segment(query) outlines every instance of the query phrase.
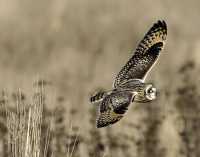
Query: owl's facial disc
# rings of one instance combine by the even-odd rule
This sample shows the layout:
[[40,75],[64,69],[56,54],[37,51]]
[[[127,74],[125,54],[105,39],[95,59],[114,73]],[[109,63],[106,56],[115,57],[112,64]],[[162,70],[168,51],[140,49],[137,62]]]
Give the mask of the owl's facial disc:
[[154,100],[156,97],[156,88],[151,85],[148,85],[146,89],[145,90],[145,94],[147,99],[152,100]]

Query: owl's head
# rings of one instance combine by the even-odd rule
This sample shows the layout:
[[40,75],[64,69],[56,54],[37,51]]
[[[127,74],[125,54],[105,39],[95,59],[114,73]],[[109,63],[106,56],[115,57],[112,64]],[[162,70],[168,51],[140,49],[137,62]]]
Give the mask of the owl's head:
[[156,89],[152,84],[148,84],[145,89],[145,96],[149,101],[153,101],[152,100],[156,99]]
[[157,91],[156,93],[156,88],[151,84],[145,84],[147,83],[143,84],[139,89],[138,87],[137,93],[133,100],[133,101],[143,103],[151,101],[155,99],[156,99]]

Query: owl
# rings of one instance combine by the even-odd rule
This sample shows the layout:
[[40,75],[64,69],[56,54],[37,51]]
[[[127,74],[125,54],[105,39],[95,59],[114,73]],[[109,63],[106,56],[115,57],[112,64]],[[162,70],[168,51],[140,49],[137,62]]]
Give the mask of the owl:
[[113,89],[108,91],[100,91],[94,95],[90,97],[91,103],[97,104],[97,108],[98,112],[96,123],[97,128],[105,127],[115,123],[119,121],[125,114],[129,107],[132,102],[146,103],[152,101],[156,99],[156,89],[153,84],[149,83],[145,83],[145,79],[148,73],[155,64],[159,57],[160,53],[164,46],[167,34],[167,26],[165,22],[160,20],[153,24],[153,25],[140,42],[137,47],[134,54],[120,71],[117,75],[114,81],[113,85]]

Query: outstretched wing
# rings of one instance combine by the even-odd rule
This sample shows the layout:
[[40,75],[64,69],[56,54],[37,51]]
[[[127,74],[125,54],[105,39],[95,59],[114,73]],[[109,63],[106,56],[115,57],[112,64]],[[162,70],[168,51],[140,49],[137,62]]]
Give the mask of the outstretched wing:
[[96,123],[98,129],[99,128],[104,127],[115,123],[121,119],[124,115],[128,109],[128,107],[132,101],[132,100],[136,94],[137,93],[123,92],[118,92],[120,93],[115,93],[108,96],[104,98],[104,99],[99,106],[99,109]]
[[163,49],[165,42],[167,34],[167,26],[165,22],[166,21],[159,21],[153,25],[144,37],[142,41],[139,44],[136,50],[134,55],[129,60],[126,64],[121,70],[117,76],[114,82],[114,86],[115,88],[119,86],[120,86],[121,83],[130,79],[140,79],[144,80],[147,73],[151,68],[158,58],[160,51]]

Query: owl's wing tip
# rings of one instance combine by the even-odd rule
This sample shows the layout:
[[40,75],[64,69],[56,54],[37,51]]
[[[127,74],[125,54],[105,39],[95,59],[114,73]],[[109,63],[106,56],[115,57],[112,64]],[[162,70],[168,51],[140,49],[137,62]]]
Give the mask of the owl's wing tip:
[[165,30],[166,35],[167,33],[167,24],[165,20],[158,20],[154,25],[154,27],[159,27],[164,30]]
[[102,128],[104,127],[104,126],[97,124],[96,123],[96,128],[99,128],[97,129]]
[[96,128],[102,128],[107,126],[105,122],[104,124],[99,118],[96,120]]
[[160,19],[159,18],[158,23],[160,23],[164,25],[166,25],[166,21],[164,19]]

